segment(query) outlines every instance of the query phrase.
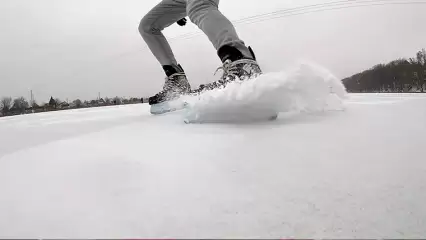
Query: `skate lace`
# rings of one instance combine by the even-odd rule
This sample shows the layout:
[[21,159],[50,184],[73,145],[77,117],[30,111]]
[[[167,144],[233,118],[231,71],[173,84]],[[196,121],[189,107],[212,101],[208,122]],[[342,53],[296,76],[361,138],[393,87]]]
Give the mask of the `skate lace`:
[[181,84],[177,81],[175,81],[175,77],[180,76],[185,76],[185,74],[183,73],[176,73],[168,77],[165,77],[165,84],[163,86],[163,90],[158,94],[163,94],[170,91],[171,90],[178,84],[178,85]]
[[221,67],[218,67],[215,72],[214,75],[220,70],[224,71],[223,72],[221,79],[223,79],[223,81],[226,77],[231,76],[235,78],[237,77],[238,78],[241,72],[240,71],[242,70],[248,74],[250,74],[246,69],[242,68],[238,68],[237,65],[242,63],[246,64],[253,63],[253,60],[249,59],[242,59],[232,62],[230,61],[232,60],[226,60]]

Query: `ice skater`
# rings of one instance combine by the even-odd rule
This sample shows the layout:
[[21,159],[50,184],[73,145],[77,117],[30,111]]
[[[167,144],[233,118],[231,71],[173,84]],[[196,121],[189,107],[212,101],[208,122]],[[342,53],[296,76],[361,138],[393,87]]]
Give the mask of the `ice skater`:
[[166,80],[162,90],[153,96],[149,98],[149,104],[154,105],[174,99],[180,96],[191,92],[191,86],[182,67],[177,61],[169,44],[162,32],[162,30],[176,22],[179,26],[183,26],[187,23],[186,16],[205,33],[213,45],[222,63],[223,75],[219,80],[202,86],[205,89],[211,89],[233,80],[237,77],[242,80],[261,73],[261,69],[256,61],[256,58],[251,48],[246,46],[244,42],[239,38],[233,25],[218,9],[219,0],[163,0],[149,11],[140,22],[139,29],[141,35],[153,54],[161,65],[166,75]]

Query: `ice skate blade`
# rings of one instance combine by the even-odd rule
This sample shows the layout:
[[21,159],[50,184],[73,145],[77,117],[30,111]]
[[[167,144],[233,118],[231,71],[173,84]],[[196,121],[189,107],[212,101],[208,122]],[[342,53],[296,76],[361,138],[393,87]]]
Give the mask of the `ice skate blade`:
[[184,123],[189,124],[241,124],[246,124],[264,122],[273,121],[277,120],[278,116],[278,113],[275,114],[255,117],[251,117],[250,119],[237,119],[239,118],[233,119],[228,119],[220,118],[214,119],[216,118],[211,118],[205,119],[207,118],[202,118],[198,119],[198,118],[189,117],[184,118]]
[[159,115],[184,109],[185,105],[184,102],[178,101],[167,101],[169,102],[164,102],[156,104],[151,105],[150,109],[150,113],[154,115]]

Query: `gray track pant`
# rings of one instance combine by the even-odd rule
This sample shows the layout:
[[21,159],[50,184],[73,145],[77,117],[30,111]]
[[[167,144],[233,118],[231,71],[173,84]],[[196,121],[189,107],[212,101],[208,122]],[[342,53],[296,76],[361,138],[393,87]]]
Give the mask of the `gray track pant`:
[[225,45],[230,45],[235,47],[242,52],[243,55],[250,57],[252,56],[243,41],[239,39],[235,29],[232,24],[218,9],[219,0],[163,0],[147,13],[142,20],[139,27],[140,33],[150,49],[161,65],[177,65],[177,62],[171,49],[169,44],[161,31],[186,16],[204,32],[212,43],[216,50]]

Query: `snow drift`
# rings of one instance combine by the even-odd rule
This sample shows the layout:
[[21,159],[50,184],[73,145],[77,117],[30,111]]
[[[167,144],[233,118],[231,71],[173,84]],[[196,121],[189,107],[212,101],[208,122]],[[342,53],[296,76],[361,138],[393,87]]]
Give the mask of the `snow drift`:
[[185,114],[186,121],[191,122],[248,122],[268,119],[280,112],[290,114],[319,112],[320,111],[339,110],[343,109],[342,100],[347,93],[342,83],[334,75],[324,68],[314,64],[305,62],[301,62],[295,66],[283,71],[277,72],[266,73],[256,78],[244,82],[238,81],[228,84],[225,88],[218,89],[206,92],[196,97],[185,97],[184,101],[188,103],[187,110]]

